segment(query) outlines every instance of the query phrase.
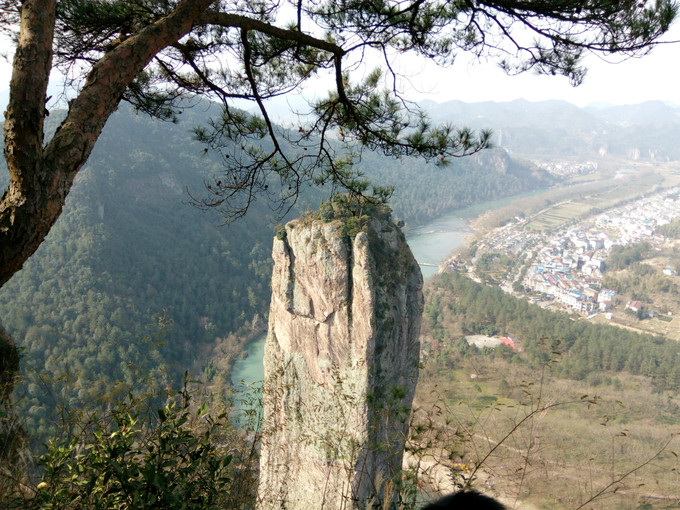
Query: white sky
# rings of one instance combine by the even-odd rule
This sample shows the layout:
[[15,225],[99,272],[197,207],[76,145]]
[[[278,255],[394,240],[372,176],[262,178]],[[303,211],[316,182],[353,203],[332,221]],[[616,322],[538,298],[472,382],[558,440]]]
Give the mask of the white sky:
[[[516,76],[508,76],[492,63],[469,62],[461,55],[453,68],[432,70],[434,66],[415,63],[411,71],[414,88],[411,98],[418,100],[426,98],[441,102],[457,99],[466,102],[495,101],[501,102],[522,98],[532,101],[559,99],[581,106],[596,102],[619,104],[634,104],[649,100],[660,100],[680,105],[680,42],[671,44],[663,44],[656,47],[647,55],[617,63],[607,62],[601,56],[589,55],[585,61],[588,71],[583,83],[577,87],[571,87],[567,78],[558,76],[541,76],[531,72]],[[664,37],[663,41],[680,41],[680,21],[677,21]]]
[[[620,63],[609,63],[594,55],[587,57],[586,63],[589,71],[582,85],[575,88],[570,86],[566,78],[557,76],[539,76],[531,72],[512,77],[507,76],[492,63],[466,62],[465,54],[461,54],[453,67],[449,69],[438,68],[430,63],[411,59],[404,61],[402,71],[409,75],[410,84],[406,96],[413,100],[431,99],[439,103],[455,99],[467,102],[492,101],[508,101],[521,98],[533,101],[560,99],[582,106],[595,102],[603,102],[617,104],[633,104],[649,100],[661,100],[680,105],[680,43],[661,45],[653,49],[651,53],[641,58],[630,59]],[[0,92],[8,88],[11,65],[5,60],[0,58]],[[667,41],[680,41],[680,20],[663,39]],[[7,53],[9,45],[0,41],[0,54]]]

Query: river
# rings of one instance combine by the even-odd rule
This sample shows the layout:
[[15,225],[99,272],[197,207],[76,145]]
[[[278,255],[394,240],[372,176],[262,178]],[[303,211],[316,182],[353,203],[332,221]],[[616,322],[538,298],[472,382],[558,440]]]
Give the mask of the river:
[[266,334],[263,334],[255,340],[249,343],[246,347],[246,356],[235,361],[232,367],[231,374],[232,385],[237,388],[242,383],[247,386],[263,381],[264,377],[263,361],[264,349]]
[[[437,273],[439,264],[444,260],[449,253],[465,244],[465,238],[473,233],[469,225],[469,221],[486,211],[502,207],[519,198],[537,193],[532,192],[481,203],[462,209],[455,210],[420,227],[411,230],[406,233],[406,239],[416,259],[420,265],[423,276],[427,278]],[[263,335],[246,346],[247,356],[236,361],[233,366],[231,375],[232,383],[236,385],[243,381],[248,385],[264,379],[262,360],[266,335]]]
[[424,279],[438,273],[438,266],[451,251],[464,245],[466,236],[472,234],[468,221],[461,216],[458,211],[454,212],[425,225],[407,232],[406,238],[414,256],[420,265]]
[[503,207],[515,200],[537,194],[544,190],[540,190],[521,194],[481,203],[461,209],[455,210],[430,222],[423,226],[410,230],[406,234],[407,241],[416,259],[420,265],[425,279],[437,273],[439,264],[454,250],[465,245],[465,238],[473,233],[469,225],[470,221],[487,211]]

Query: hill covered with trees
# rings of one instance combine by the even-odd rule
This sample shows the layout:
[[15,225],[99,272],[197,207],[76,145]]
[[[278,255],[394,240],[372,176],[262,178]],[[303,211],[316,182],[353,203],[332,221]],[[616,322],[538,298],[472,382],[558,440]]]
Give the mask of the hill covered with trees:
[[[523,352],[520,359],[537,368],[551,359],[559,358],[561,362],[553,372],[563,377],[585,380],[594,375],[600,375],[604,372],[622,372],[649,377],[657,388],[677,391],[680,387],[680,367],[675,361],[680,354],[680,344],[661,337],[631,331],[604,324],[592,324],[585,320],[572,320],[567,313],[549,311],[504,293],[500,288],[479,284],[457,273],[445,273],[432,279],[426,297],[426,304],[423,321],[425,334],[429,336],[431,355],[446,358],[451,350],[465,351],[471,348],[462,336],[473,334],[515,336]],[[511,358],[517,354],[509,348],[501,347],[501,355]]]
[[[221,218],[214,212],[203,212],[188,205],[187,188],[200,191],[218,167],[191,138],[185,125],[155,122],[126,110],[115,116],[85,169],[81,173],[62,215],[47,240],[25,266],[0,292],[0,305],[4,325],[22,347],[27,383],[20,388],[18,405],[26,407],[27,430],[36,432],[57,401],[85,403],[104,392],[109,382],[121,379],[134,386],[140,369],[154,373],[158,386],[177,382],[187,368],[219,339],[248,324],[263,327],[262,311],[268,306],[269,294],[271,227],[267,228],[266,207],[260,207],[248,218],[227,228],[219,228]],[[66,376],[78,382],[67,395],[61,395],[59,377]]]

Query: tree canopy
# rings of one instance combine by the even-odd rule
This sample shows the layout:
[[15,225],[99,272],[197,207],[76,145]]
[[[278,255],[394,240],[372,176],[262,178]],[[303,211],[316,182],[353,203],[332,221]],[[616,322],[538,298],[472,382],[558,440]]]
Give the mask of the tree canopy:
[[[581,57],[588,51],[634,55],[643,53],[667,30],[678,8],[675,0],[572,0],[556,1],[534,0],[445,1],[437,0],[354,0],[307,2],[217,0],[25,0],[21,2],[0,2],[0,20],[3,30],[14,35],[16,47],[5,126],[5,153],[11,182],[0,203],[0,285],[7,281],[37,248],[60,213],[75,176],[88,157],[108,117],[122,100],[145,112],[168,120],[197,95],[222,103],[224,113],[196,134],[213,149],[222,152],[225,172],[210,183],[202,205],[222,207],[229,217],[241,216],[258,193],[268,194],[274,201],[284,205],[295,199],[302,183],[330,183],[363,193],[368,189],[352,169],[354,161],[365,147],[394,156],[418,155],[441,162],[487,147],[489,135],[447,125],[436,126],[400,97],[393,61],[410,51],[447,66],[459,51],[469,51],[480,57],[494,58],[510,74],[534,69],[541,73],[565,75],[576,85],[584,78]],[[273,124],[265,106],[265,100],[300,89],[315,74],[328,70],[335,76],[333,91],[312,105],[313,117],[295,129],[282,130]],[[53,66],[65,73],[75,91],[65,120],[46,144],[43,135],[47,84]],[[351,74],[372,53],[382,57],[375,70],[358,80]],[[257,105],[260,115],[248,115],[233,106],[235,99],[250,101]]]

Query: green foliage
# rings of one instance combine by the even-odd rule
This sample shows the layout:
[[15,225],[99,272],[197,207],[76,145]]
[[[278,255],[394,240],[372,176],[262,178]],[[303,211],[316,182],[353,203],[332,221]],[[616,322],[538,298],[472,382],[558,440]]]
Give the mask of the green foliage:
[[571,320],[567,314],[552,312],[505,294],[499,288],[481,285],[457,273],[445,273],[432,278],[432,290],[429,297],[426,316],[430,319],[424,322],[425,331],[440,332],[439,337],[433,334],[440,344],[453,343],[457,338],[455,331],[461,331],[466,334],[508,334],[516,336],[523,349],[520,357],[532,366],[539,366],[552,357],[552,351],[557,350],[565,354],[554,372],[565,377],[583,379],[592,373],[607,371],[617,372],[624,371],[653,378],[654,384],[661,388],[673,390],[680,389],[680,367],[675,361],[680,355],[680,344],[654,336],[641,334],[607,325]]
[[368,197],[350,194],[343,195],[339,194],[333,197],[330,202],[332,206],[333,214],[334,218],[345,219],[358,218],[365,222],[369,218],[375,218],[382,221],[390,219],[392,209],[385,203],[390,195],[385,195],[384,199],[378,200]]
[[367,215],[366,217],[348,217],[344,222],[343,234],[352,239],[362,230],[362,222],[364,222],[368,219]]
[[321,202],[319,209],[319,218],[324,222],[328,222],[332,221],[335,217],[335,212],[331,201]]
[[281,224],[278,224],[276,228],[276,238],[279,240],[285,240],[287,235],[286,233],[285,226]]
[[302,222],[317,220],[328,222],[335,220],[341,220],[343,224],[343,235],[353,239],[360,231],[364,230],[372,218],[381,221],[390,220],[392,209],[386,204],[389,194],[385,195],[384,199],[378,200],[372,197],[352,194],[336,194],[329,200],[322,203],[317,211],[308,210],[301,218]]
[[[203,212],[187,204],[186,187],[198,191],[219,166],[191,137],[188,127],[206,115],[187,111],[185,124],[159,123],[122,108],[110,121],[86,167],[81,172],[64,211],[40,249],[0,292],[0,315],[5,326],[23,352],[24,377],[16,392],[17,409],[34,441],[40,444],[50,433],[55,408],[60,404],[87,405],[120,379],[130,388],[137,384],[140,367],[151,375],[149,388],[180,387],[183,373],[187,368],[198,374],[215,344],[229,343],[231,350],[222,354],[225,359],[238,356],[246,339],[259,332],[251,330],[254,316],[265,317],[270,295],[272,221],[266,205],[252,209],[252,216],[228,227],[218,228],[221,219],[215,212]],[[78,386],[62,384],[66,376],[78,381]],[[59,123],[58,112],[49,117]],[[258,329],[266,323],[260,319]]]
[[514,266],[514,261],[510,259],[505,253],[486,252],[477,258],[476,270],[477,274],[482,280],[494,283],[499,283],[504,279],[508,272]]
[[620,245],[612,246],[606,261],[607,268],[613,270],[625,269],[634,262],[638,262],[646,258],[650,251],[650,247],[649,243],[643,242],[641,243],[633,243],[625,245]]
[[127,509],[132,510],[158,508],[187,509],[252,508],[256,482],[253,439],[242,439],[239,430],[232,425],[227,409],[209,408],[207,401],[195,404],[196,390],[191,390],[186,379],[183,389],[168,398],[165,404],[151,413],[149,395],[128,396],[104,409],[72,413],[60,435],[49,440],[46,449],[37,462],[41,475],[31,492],[2,501],[6,508],[22,508],[39,510],[74,509]]
[[[630,245],[613,247],[607,261],[607,267],[618,271],[607,271],[603,281],[605,287],[616,290],[624,299],[637,300],[652,306],[651,312],[657,307],[664,311],[668,310],[667,305],[676,301],[676,297],[680,292],[680,288],[673,277],[665,275],[651,263],[647,263],[646,259],[662,256],[667,257],[667,264],[670,264],[675,252],[668,250],[660,252],[656,250],[652,250],[648,243],[639,243]],[[647,310],[638,310],[637,314],[638,318],[647,318]]]
[[663,235],[669,238],[674,239],[680,239],[680,218],[676,219],[665,225],[660,226],[656,228],[655,232]]
[[649,301],[649,294],[660,293],[667,294],[669,299],[675,299],[672,297],[680,294],[680,289],[676,283],[670,278],[662,274],[647,264],[638,262],[634,262],[628,266],[628,271],[617,274],[608,273],[603,280],[603,285],[607,288],[615,290],[621,294],[630,295],[632,299],[643,301]]

